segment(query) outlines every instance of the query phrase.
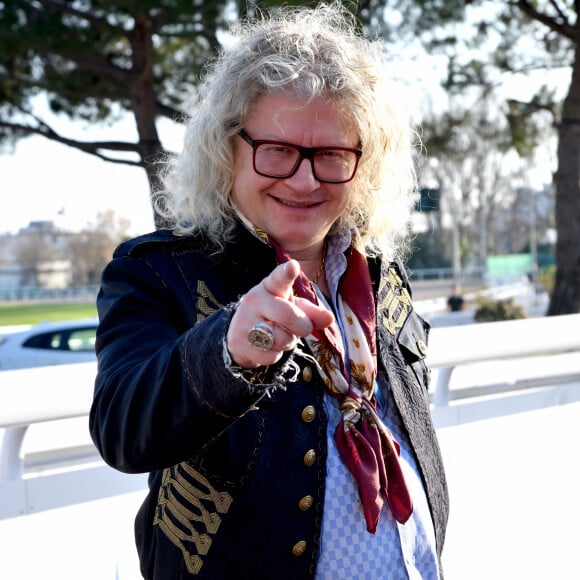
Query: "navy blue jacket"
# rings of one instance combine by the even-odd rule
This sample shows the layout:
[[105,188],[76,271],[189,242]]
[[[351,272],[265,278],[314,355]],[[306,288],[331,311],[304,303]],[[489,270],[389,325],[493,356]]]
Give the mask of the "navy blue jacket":
[[[199,578],[313,578],[318,554],[325,486],[326,436],[327,419],[323,407],[324,384],[311,364],[298,353],[290,353],[278,364],[237,378],[224,365],[224,339],[234,303],[277,265],[274,251],[240,226],[235,242],[227,244],[224,252],[212,254],[210,243],[201,236],[178,237],[170,231],[156,232],[121,244],[104,272],[97,303],[100,321],[97,337],[98,373],[90,416],[91,435],[105,462],[126,473],[150,472],[149,493],[136,519],[135,530],[143,577],[152,580]],[[439,450],[431,420],[427,390],[429,373],[424,361],[429,328],[411,308],[407,281],[395,265],[369,260],[377,307],[377,331],[381,385],[390,388],[417,457],[432,514],[439,556],[443,545],[448,512],[447,489]]]

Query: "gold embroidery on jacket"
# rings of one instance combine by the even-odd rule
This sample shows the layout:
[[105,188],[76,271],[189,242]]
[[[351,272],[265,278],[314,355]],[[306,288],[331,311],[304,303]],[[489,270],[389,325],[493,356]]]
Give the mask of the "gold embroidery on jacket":
[[402,327],[412,308],[412,302],[408,290],[404,287],[401,279],[394,268],[389,268],[387,278],[381,279],[378,296],[379,308],[379,315],[383,323],[391,335],[395,335],[398,330]]
[[201,322],[206,317],[224,306],[218,302],[204,281],[199,280],[197,286],[198,297],[196,303],[196,308],[198,313],[196,323]]
[[207,555],[211,547],[212,539],[221,524],[222,516],[227,513],[233,500],[229,493],[216,490],[203,475],[184,462],[164,470],[162,484],[159,491],[156,513],[153,524],[158,526],[165,535],[182,553],[187,570],[192,574],[198,574],[203,565],[203,556]]

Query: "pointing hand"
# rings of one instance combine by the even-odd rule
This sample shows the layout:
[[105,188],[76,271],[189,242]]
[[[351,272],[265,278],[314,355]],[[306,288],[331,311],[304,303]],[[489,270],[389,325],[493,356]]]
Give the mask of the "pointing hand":
[[[265,278],[242,297],[228,329],[227,342],[229,352],[236,364],[244,368],[252,368],[277,362],[285,352],[293,349],[300,338],[311,334],[314,328],[322,329],[332,323],[334,315],[325,308],[318,306],[307,300],[293,296],[293,285],[300,272],[299,262],[291,260],[278,266]],[[268,350],[264,350],[250,343],[248,339],[248,333],[253,326],[260,322],[265,323],[273,330],[273,344]]]

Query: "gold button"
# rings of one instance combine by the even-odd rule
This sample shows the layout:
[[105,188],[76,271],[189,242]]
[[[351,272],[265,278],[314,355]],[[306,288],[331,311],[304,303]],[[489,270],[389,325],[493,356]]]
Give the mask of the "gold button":
[[301,414],[301,416],[302,420],[306,423],[310,423],[311,422],[315,419],[316,413],[315,407],[311,405],[307,405],[303,410]]
[[313,374],[312,367],[308,366],[306,366],[303,370],[302,375],[303,379],[305,382],[309,382],[312,380]]
[[416,343],[418,349],[421,354],[425,356],[427,355],[428,350],[427,346],[425,342],[421,340],[418,340]]
[[310,495],[306,495],[299,501],[298,505],[300,510],[302,511],[306,511],[312,507],[313,503],[313,497]]
[[313,465],[315,463],[316,459],[316,454],[315,450],[311,449],[312,450],[307,451],[304,456],[304,465],[309,467]]
[[306,541],[299,541],[293,546],[292,550],[292,554],[295,556],[301,556],[306,551],[306,547],[307,545]]

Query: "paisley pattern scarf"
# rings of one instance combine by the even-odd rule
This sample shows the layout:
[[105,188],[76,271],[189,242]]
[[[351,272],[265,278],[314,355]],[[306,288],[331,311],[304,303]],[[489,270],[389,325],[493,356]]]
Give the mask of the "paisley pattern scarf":
[[[399,460],[400,448],[390,431],[381,421],[376,411],[375,382],[377,371],[375,306],[367,260],[359,252],[351,248],[348,257],[348,266],[340,284],[337,300],[337,322],[322,331],[316,329],[306,340],[319,366],[328,392],[339,401],[342,418],[336,428],[334,436],[341,458],[357,482],[367,528],[370,533],[375,533],[385,500],[397,522],[405,523],[413,512],[413,505]],[[294,290],[297,295],[318,304],[319,300],[312,285],[306,276],[301,273],[295,282]],[[276,249],[280,264],[290,258],[273,241],[268,240]],[[342,327],[343,342],[338,324]]]

